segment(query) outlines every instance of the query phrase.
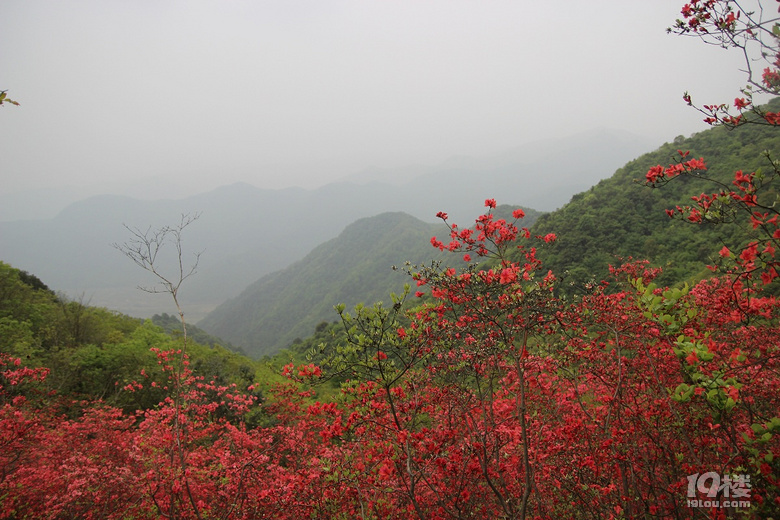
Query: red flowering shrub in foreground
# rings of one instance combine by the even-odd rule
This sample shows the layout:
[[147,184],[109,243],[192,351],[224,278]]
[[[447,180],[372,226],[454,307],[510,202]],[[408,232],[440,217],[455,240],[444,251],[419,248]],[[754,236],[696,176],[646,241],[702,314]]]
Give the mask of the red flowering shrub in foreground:
[[[659,273],[641,261],[613,267],[611,278],[577,301],[556,298],[556,277],[536,258],[536,249],[555,241],[555,236],[534,237],[518,224],[525,212],[515,209],[512,222],[495,217],[496,200],[485,200],[486,212],[468,229],[449,223],[448,243],[433,237],[432,246],[459,254],[467,264],[461,270],[437,263],[408,270],[425,304],[409,307],[409,287],[387,307],[357,307],[352,315],[339,306],[347,341],[330,349],[324,362],[283,368],[291,382],[276,386],[261,405],[252,397],[192,374],[184,351],[156,351],[167,395],[155,408],[129,415],[98,402],[82,403],[80,416],[63,416],[57,397],[39,389],[48,370],[25,367],[20,360],[0,353],[0,518],[267,518],[456,519],[475,518],[768,518],[780,512],[780,330],[778,301],[767,291],[777,281],[778,213],[775,203],[779,169],[770,161],[770,172],[736,173],[732,185],[693,198],[692,205],[668,210],[670,215],[693,222],[742,221],[747,229],[744,242],[721,248],[717,275],[691,286],[657,287],[652,280]],[[758,43],[770,61],[760,79],[749,80],[764,92],[777,93],[777,34],[755,14],[740,11],[736,2],[711,0],[686,3],[676,30],[744,49]],[[775,124],[779,118],[753,106],[750,91],[735,101],[736,116],[724,105],[702,107],[710,122],[735,126],[752,122]],[[681,154],[677,163],[648,170],[646,182],[656,188],[684,175],[703,175],[707,162]],[[319,402],[311,384],[331,376],[343,380],[341,395],[331,401]],[[249,429],[243,417],[262,405],[268,424]],[[143,373],[124,390],[136,391],[146,385]],[[699,475],[717,475],[722,485],[705,485]],[[742,496],[737,508],[723,500]]]

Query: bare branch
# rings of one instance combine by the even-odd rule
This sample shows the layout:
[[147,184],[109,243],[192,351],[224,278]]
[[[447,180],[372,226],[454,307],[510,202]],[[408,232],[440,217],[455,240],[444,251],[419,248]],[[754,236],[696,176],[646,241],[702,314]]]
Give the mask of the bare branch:
[[[202,251],[194,254],[194,261],[189,267],[185,267],[182,245],[182,234],[184,229],[200,217],[200,213],[193,214],[182,214],[179,224],[175,226],[166,226],[153,230],[150,226],[145,230],[123,224],[132,236],[128,241],[121,244],[113,242],[112,246],[121,252],[141,268],[151,273],[158,279],[160,287],[148,287],[138,286],[141,290],[151,293],[170,293],[178,305],[177,297],[178,291],[184,281],[197,272],[197,268]],[[158,255],[168,242],[175,248],[177,256],[178,270],[169,275],[163,273],[159,264]]]
[[[182,394],[183,380],[185,373],[185,363],[187,344],[187,329],[183,311],[178,299],[178,291],[185,280],[196,273],[201,253],[196,253],[192,266],[185,267],[182,245],[182,234],[184,229],[200,217],[200,213],[182,214],[179,224],[175,226],[167,226],[154,230],[150,227],[144,230],[123,225],[131,233],[131,238],[122,244],[115,243],[111,245],[129,258],[138,266],[154,275],[159,281],[157,287],[146,288],[138,287],[144,291],[154,293],[170,293],[178,312],[182,328],[183,345],[178,354],[178,360],[173,381],[172,398],[176,412],[172,426],[174,440],[171,455],[171,462],[174,463],[174,455],[178,455],[179,467],[189,501],[197,518],[202,518],[197,501],[193,495],[187,475],[187,463],[183,447],[182,435],[182,425],[179,419],[184,405]],[[175,248],[177,268],[169,275],[164,273],[160,265],[162,259],[157,257],[167,244]]]

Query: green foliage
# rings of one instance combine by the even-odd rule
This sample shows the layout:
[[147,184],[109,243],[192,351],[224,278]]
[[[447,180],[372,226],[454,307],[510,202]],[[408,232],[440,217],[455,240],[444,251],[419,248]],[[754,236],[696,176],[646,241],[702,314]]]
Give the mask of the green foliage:
[[393,264],[402,265],[406,260],[421,262],[439,254],[430,245],[430,236],[442,232],[443,226],[425,223],[403,213],[392,213],[360,220],[347,227],[340,236],[317,247],[302,260],[283,270],[263,278],[251,286],[238,297],[222,305],[198,323],[200,327],[245,349],[250,355],[258,357],[275,353],[292,344],[294,340],[312,335],[318,323],[336,318],[332,306],[341,302],[351,307],[361,302],[379,301],[392,291],[400,291],[407,279],[404,274],[392,269]]
[[[63,399],[63,413],[78,412],[80,401],[98,399],[131,413],[156,406],[166,396],[167,375],[160,370],[157,357],[150,349],[175,350],[181,347],[180,322],[174,316],[165,315],[157,317],[164,327],[101,308],[89,306],[82,301],[71,301],[57,295],[35,276],[0,262],[0,351],[23,359],[26,365],[52,369],[45,384]],[[254,385],[259,393],[274,381],[280,381],[279,370],[266,363],[260,363],[219,345],[219,340],[194,327],[189,333],[188,352],[193,373],[217,384],[227,386],[234,384],[240,391],[249,392],[248,387]]]
[[39,349],[50,346],[53,339],[49,325],[56,317],[57,300],[53,293],[47,289],[36,289],[25,281],[30,279],[29,275],[0,261],[0,329],[5,333],[0,336],[0,351],[22,356],[29,356]]
[[271,358],[276,362],[282,362],[280,366],[290,362],[297,364],[305,362],[313,362],[318,365],[323,358],[319,352],[323,346],[332,346],[344,341],[346,336],[344,328],[335,311],[333,311],[333,316],[338,318],[331,322],[324,321],[317,325],[313,334],[303,339],[298,337],[286,348],[281,350]]
[[8,91],[4,90],[0,92],[0,106],[1,106],[5,103],[9,103],[18,106],[19,104],[18,102],[7,97],[7,92]]
[[[240,347],[236,347],[220,338],[213,336],[197,326],[187,323],[187,331],[188,341],[191,340],[202,345],[207,345],[212,347],[221,346],[238,353],[242,355],[246,355],[244,351]],[[152,315],[151,322],[160,327],[167,333],[173,335],[181,334],[181,321],[179,317],[165,313]]]
[[[648,259],[665,270],[657,281],[660,286],[701,279],[708,273],[704,266],[712,262],[721,246],[741,239],[741,230],[735,225],[695,225],[677,220],[670,220],[664,210],[688,204],[692,195],[714,191],[715,185],[703,179],[682,178],[662,189],[655,190],[642,186],[648,169],[659,164],[668,164],[678,157],[678,150],[690,151],[690,157],[704,157],[710,168],[707,173],[716,180],[730,186],[735,171],[740,169],[754,171],[768,166],[763,151],[779,149],[780,137],[770,126],[746,125],[731,129],[720,127],[696,134],[686,139],[679,137],[655,151],[635,159],[589,190],[576,195],[561,209],[541,216],[531,230],[532,234],[543,235],[554,231],[559,238],[553,246],[540,251],[538,255],[545,265],[563,278],[562,289],[571,294],[580,293],[588,282],[606,278],[608,265],[613,265],[629,257]],[[768,107],[776,111],[780,101],[776,101]]]
[[406,333],[401,334],[400,310],[411,288],[407,283],[401,295],[391,294],[392,306],[387,308],[380,301],[370,307],[358,304],[353,311],[354,316],[346,311],[345,305],[339,304],[336,308],[345,330],[345,338],[325,360],[325,364],[337,375],[343,378],[364,381],[380,380],[388,388],[396,383],[404,373],[420,359],[421,354],[402,340]]
[[[393,265],[400,266],[406,262],[423,263],[448,256],[431,247],[430,238],[434,235],[442,236],[449,231],[442,225],[426,223],[403,213],[386,213],[381,215],[360,220],[348,226],[340,236],[317,247],[302,260],[283,270],[263,278],[252,285],[236,298],[222,305],[197,324],[201,327],[244,348],[251,356],[271,355],[291,346],[295,340],[314,334],[317,325],[334,319],[333,305],[343,303],[349,307],[362,303],[384,300],[393,291],[400,292],[408,280],[402,272],[393,269]],[[522,225],[530,226],[541,213],[529,208]],[[496,215],[511,219],[511,212],[517,207],[503,206],[496,209]]]

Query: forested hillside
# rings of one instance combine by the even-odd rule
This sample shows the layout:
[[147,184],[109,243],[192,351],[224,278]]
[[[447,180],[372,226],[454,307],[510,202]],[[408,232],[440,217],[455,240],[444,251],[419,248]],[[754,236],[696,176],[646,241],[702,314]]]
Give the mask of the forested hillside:
[[[342,303],[351,307],[355,304],[386,300],[391,292],[400,292],[410,280],[402,271],[393,270],[393,266],[402,267],[407,261],[417,265],[443,256],[430,246],[430,237],[447,231],[443,225],[426,223],[404,213],[386,213],[373,217],[362,219],[346,227],[339,236],[317,247],[302,260],[281,271],[265,276],[249,287],[239,296],[223,304],[198,323],[200,327],[217,336],[240,346],[253,356],[272,354],[296,340],[310,336],[319,322],[337,320],[334,305]],[[527,219],[529,226],[539,216],[538,212],[529,209]]]
[[[172,348],[181,348],[181,323],[160,317],[172,335],[152,323],[77,301],[71,301],[57,295],[35,276],[0,262],[0,353],[22,359],[27,367],[45,367],[48,374],[45,385],[46,391],[57,392],[54,401],[62,413],[79,413],[81,402],[97,399],[106,404],[118,407],[129,413],[153,407],[164,398],[167,379],[164,373],[156,373],[158,365],[157,351]],[[253,361],[219,345],[219,341],[194,328],[187,346],[193,373],[221,385],[232,385],[244,392],[258,380],[263,382],[258,388],[280,378],[265,364]]]
[[[563,279],[565,291],[581,291],[586,283],[603,279],[608,274],[608,266],[628,257],[650,260],[653,264],[665,268],[658,281],[668,284],[697,279],[710,274],[705,265],[713,264],[722,245],[737,246],[736,242],[745,240],[734,236],[739,228],[725,224],[716,226],[705,223],[698,225],[680,220],[671,220],[665,210],[691,204],[690,197],[715,190],[718,186],[715,181],[729,187],[737,170],[751,171],[772,169],[771,162],[762,154],[766,150],[780,150],[780,136],[773,128],[763,125],[745,125],[735,128],[717,127],[686,138],[682,137],[634,160],[617,170],[613,176],[574,196],[571,201],[558,210],[541,216],[531,231],[535,234],[557,233],[558,239],[554,245],[540,252],[540,259]],[[662,189],[652,189],[644,185],[646,173],[655,165],[671,163],[680,158],[678,150],[689,151],[691,157],[706,159],[710,180],[685,177]],[[780,110],[780,101],[776,100],[766,109]]]
[[[394,172],[387,172],[390,179],[382,182],[359,175],[350,181],[334,182],[314,189],[292,188],[276,190],[238,183],[178,200],[173,193],[153,193],[152,201],[112,195],[96,196],[74,203],[50,219],[0,222],[3,261],[41,277],[72,297],[84,294],[95,304],[144,318],[170,311],[164,298],[150,298],[135,289],[145,282],[110,245],[126,238],[125,224],[132,228],[156,228],[175,221],[182,214],[201,214],[199,221],[188,230],[185,246],[189,252],[203,252],[197,275],[186,288],[188,318],[196,322],[229,298],[234,298],[250,284],[303,258],[314,247],[337,236],[351,222],[382,213],[402,211],[430,223],[435,220],[435,213],[447,204],[450,214],[472,220],[474,198],[483,199],[501,191],[510,203],[546,210],[554,209],[575,193],[610,173],[614,168],[649,148],[644,142],[621,132],[597,131],[544,143],[516,151],[477,159],[466,157],[422,169],[400,183],[393,181]],[[567,158],[550,166],[543,151],[554,149]],[[51,251],[56,251],[58,262],[50,262]]]
[[[560,291],[566,294],[583,293],[588,284],[606,278],[609,267],[629,258],[650,260],[652,264],[663,268],[659,281],[670,285],[707,276],[710,272],[705,265],[713,263],[721,246],[737,241],[738,226],[698,224],[668,218],[666,209],[689,204],[691,194],[713,190],[713,181],[728,184],[737,168],[760,169],[769,165],[762,151],[780,148],[780,137],[766,126],[748,125],[734,129],[714,128],[687,138],[682,137],[630,162],[556,211],[543,214],[528,209],[522,223],[535,235],[557,234],[558,240],[539,251],[539,258],[561,278]],[[283,270],[264,277],[200,321],[199,325],[214,334],[244,348],[253,356],[272,354],[295,340],[309,336],[318,322],[336,319],[332,305],[386,300],[391,291],[399,292],[405,282],[404,275],[389,268],[406,262],[421,263],[442,256],[430,247],[429,239],[444,229],[401,214],[384,214],[349,225],[340,236],[316,248],[301,261]],[[710,179],[684,178],[662,190],[645,187],[645,175],[652,166],[669,162],[680,156],[678,150],[690,151],[692,157],[711,157]],[[507,210],[499,208],[497,215],[508,216]],[[775,109],[780,103],[776,102],[768,108]]]

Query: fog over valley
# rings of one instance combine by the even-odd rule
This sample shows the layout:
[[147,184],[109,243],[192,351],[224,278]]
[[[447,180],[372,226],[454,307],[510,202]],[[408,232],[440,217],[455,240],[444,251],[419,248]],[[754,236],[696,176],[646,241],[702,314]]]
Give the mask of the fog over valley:
[[[198,272],[181,291],[189,319],[194,322],[265,275],[283,269],[341,233],[352,222],[386,212],[402,212],[429,223],[444,210],[457,222],[471,221],[486,198],[545,212],[559,208],[630,160],[677,138],[706,129],[699,116],[680,99],[686,89],[701,99],[730,97],[741,80],[738,55],[664,33],[680,14],[676,2],[611,1],[560,6],[499,1],[484,5],[461,1],[367,3],[348,0],[269,2],[195,0],[185,3],[11,1],[4,3],[0,26],[0,64],[2,89],[19,104],[0,107],[0,257],[15,267],[35,274],[69,297],[141,317],[172,310],[164,297],[138,291],[146,276],[110,245],[129,239],[124,225],[143,230],[174,224],[183,213],[202,215],[187,231],[184,244],[190,254],[202,251]],[[696,68],[679,67],[681,54]]]
[[[1,86],[20,106],[4,107],[0,119],[0,220],[50,218],[70,203],[99,194],[125,195],[146,200],[181,199],[241,181],[266,190],[296,186],[312,189],[364,172],[436,167],[456,157],[491,157],[517,147],[605,128],[646,137],[653,146],[705,129],[700,117],[680,100],[686,89],[702,102],[731,98],[741,83],[739,55],[664,33],[679,15],[679,6],[671,0],[653,2],[613,0],[590,4],[572,2],[553,8],[545,3],[440,1],[379,3],[298,0],[275,2],[193,0],[185,3],[4,1],[0,27],[0,44],[11,51],[0,54]],[[680,56],[696,67],[680,67]]]
[[[98,195],[70,205],[51,219],[0,222],[5,252],[3,260],[40,276],[48,284],[71,297],[140,317],[171,311],[169,299],[137,290],[137,286],[149,283],[142,272],[110,245],[132,238],[123,225],[144,230],[177,223],[182,213],[202,215],[186,232],[183,243],[190,254],[202,251],[197,275],[189,279],[181,294],[189,319],[196,320],[267,273],[276,271],[299,259],[316,246],[338,235],[349,223],[384,212],[402,211],[423,221],[434,223],[436,212],[446,210],[454,222],[469,222],[482,211],[481,203],[487,198],[498,197],[500,202],[548,212],[561,206],[574,195],[613,173],[615,169],[649,149],[647,140],[629,134],[601,129],[480,158],[461,157],[441,165],[409,171],[384,171],[381,175],[395,182],[382,182],[372,171],[314,189],[292,188],[274,190],[238,183],[182,199],[143,200],[119,195]],[[389,259],[389,263],[403,263],[408,258]],[[57,262],[52,261],[51,251],[56,251]]]

